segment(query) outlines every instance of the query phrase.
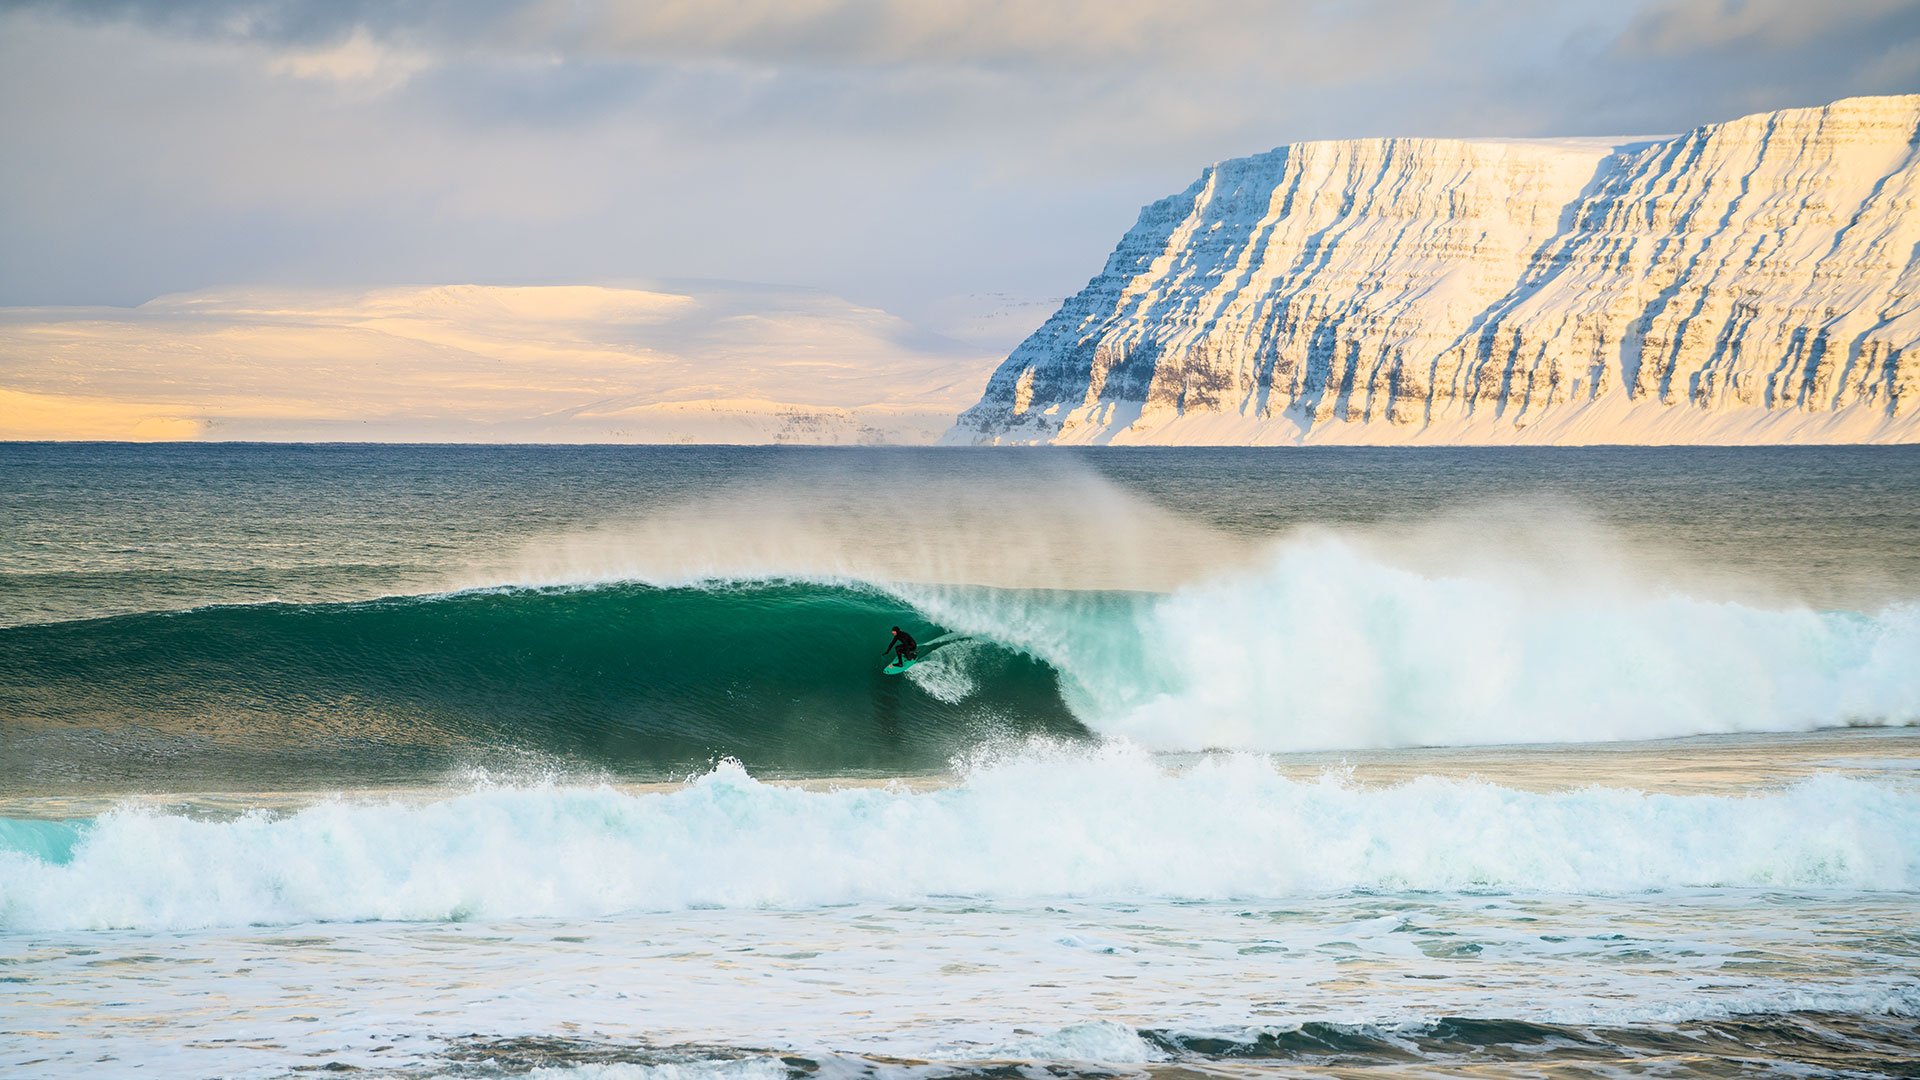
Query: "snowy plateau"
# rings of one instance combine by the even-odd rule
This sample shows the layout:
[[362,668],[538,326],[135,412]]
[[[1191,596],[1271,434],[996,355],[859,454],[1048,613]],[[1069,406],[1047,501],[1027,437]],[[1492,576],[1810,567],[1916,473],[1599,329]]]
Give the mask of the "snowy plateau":
[[943,441],[959,443],[1372,444],[1704,444],[1914,442],[1920,430],[1920,95],[1850,98],[1829,105],[1754,115],[1664,139],[1394,139],[1306,142],[1210,166],[1188,190],[1147,206],[1097,276],[1011,354]]

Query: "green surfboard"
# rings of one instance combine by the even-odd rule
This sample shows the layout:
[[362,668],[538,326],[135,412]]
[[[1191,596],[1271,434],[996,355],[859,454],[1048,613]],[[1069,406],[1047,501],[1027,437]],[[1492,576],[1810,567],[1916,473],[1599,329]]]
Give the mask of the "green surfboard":
[[919,662],[918,658],[902,662],[896,661],[888,665],[882,669],[882,673],[892,675],[901,674]]

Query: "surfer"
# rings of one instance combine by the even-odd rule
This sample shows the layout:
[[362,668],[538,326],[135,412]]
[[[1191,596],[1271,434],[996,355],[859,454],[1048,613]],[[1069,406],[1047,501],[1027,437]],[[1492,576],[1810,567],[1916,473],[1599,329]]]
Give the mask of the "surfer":
[[890,653],[896,654],[898,663],[902,664],[917,659],[917,646],[914,638],[896,625],[892,629],[892,639],[887,649],[883,654]]

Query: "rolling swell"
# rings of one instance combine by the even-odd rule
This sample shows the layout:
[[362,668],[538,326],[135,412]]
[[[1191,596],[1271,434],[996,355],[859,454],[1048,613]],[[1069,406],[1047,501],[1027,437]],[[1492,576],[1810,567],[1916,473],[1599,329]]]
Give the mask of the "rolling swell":
[[904,603],[865,588],[762,582],[712,589],[613,585],[587,589],[506,589],[344,604],[223,606],[0,630],[0,715],[7,715],[15,749],[0,770],[11,781],[192,783],[308,786],[348,780],[403,780],[457,765],[505,765],[558,758],[636,773],[683,774],[726,756],[768,773],[934,768],[990,733],[1084,735],[1061,700],[1054,671],[1024,654],[976,639],[935,644],[908,680],[879,674],[889,625],[905,625],[926,644],[944,633]]

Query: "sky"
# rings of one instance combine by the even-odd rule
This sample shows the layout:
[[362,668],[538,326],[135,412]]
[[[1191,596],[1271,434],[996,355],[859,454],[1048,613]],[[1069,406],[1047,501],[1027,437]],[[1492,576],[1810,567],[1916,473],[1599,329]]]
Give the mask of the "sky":
[[0,305],[127,305],[207,287],[371,288],[452,283],[525,285],[709,279],[817,289],[927,326],[987,297],[1060,298],[1086,283],[1143,204],[1185,187],[1207,163],[1299,140],[1391,135],[1657,135],[1763,110],[1920,88],[1920,4],[1909,0],[1377,0],[1337,3],[1296,0],[663,0],[649,4],[588,0],[101,0],[0,5]]
[[136,309],[0,307],[0,439],[575,442],[932,442],[976,399],[996,356],[819,290],[710,284],[671,290],[596,286],[435,286],[343,291],[253,288],[199,290],[147,302]]

